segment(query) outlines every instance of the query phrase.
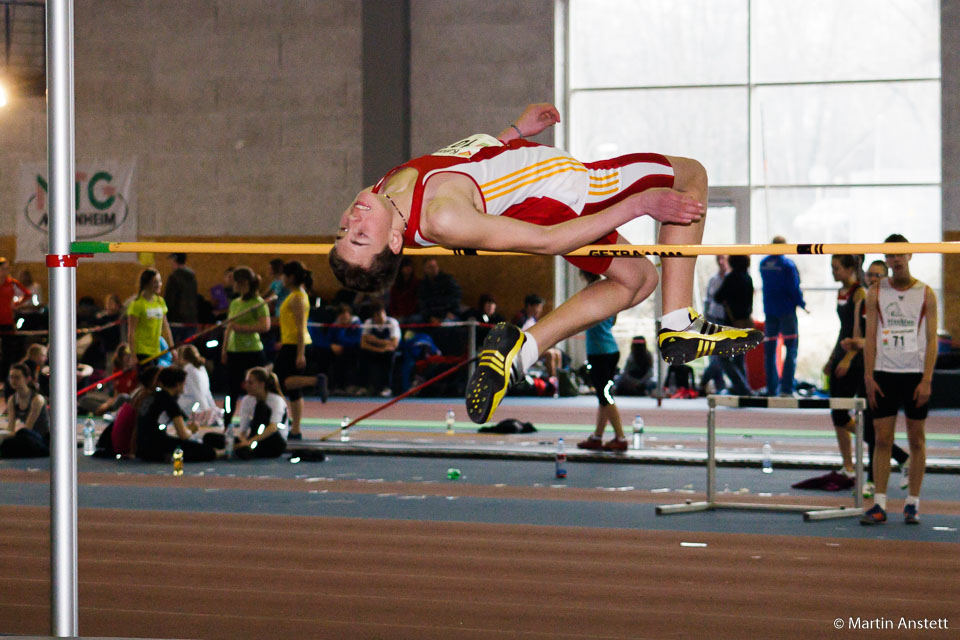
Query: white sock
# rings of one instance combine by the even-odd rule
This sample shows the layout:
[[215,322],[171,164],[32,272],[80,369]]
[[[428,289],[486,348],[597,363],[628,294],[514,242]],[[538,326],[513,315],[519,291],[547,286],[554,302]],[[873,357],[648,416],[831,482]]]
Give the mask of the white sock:
[[664,315],[661,319],[661,324],[662,328],[675,331],[680,331],[685,329],[692,323],[689,315],[688,308],[684,307],[670,312]]
[[887,505],[887,498],[886,494],[876,493],[874,496],[874,500],[875,504],[880,506],[880,508],[886,511]]
[[908,495],[905,502],[905,505],[914,505],[919,512],[919,496]]
[[524,332],[526,338],[520,352],[514,360],[520,368],[520,372],[523,373],[531,367],[539,358],[540,354],[536,339],[528,332]]

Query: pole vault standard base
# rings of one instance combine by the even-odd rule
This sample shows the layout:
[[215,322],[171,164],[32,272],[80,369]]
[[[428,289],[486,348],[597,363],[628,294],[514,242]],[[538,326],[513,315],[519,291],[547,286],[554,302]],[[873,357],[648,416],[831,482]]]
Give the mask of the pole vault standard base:
[[[799,399],[793,398],[764,398],[732,396],[708,396],[707,439],[707,478],[706,501],[656,506],[656,515],[666,515],[724,509],[789,512],[802,512],[805,521],[809,521],[860,516],[863,512],[863,466],[862,443],[864,398]],[[853,505],[849,507],[730,502],[716,500],[716,406],[724,406],[736,408],[749,408],[842,409],[855,411],[855,438],[856,468]]]

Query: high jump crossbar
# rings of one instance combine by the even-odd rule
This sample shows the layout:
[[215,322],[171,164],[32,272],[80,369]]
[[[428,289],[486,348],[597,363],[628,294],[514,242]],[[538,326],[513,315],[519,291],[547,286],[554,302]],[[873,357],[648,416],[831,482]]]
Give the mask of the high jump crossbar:
[[[863,414],[867,404],[864,398],[811,398],[728,396],[709,395],[708,400],[707,431],[707,473],[706,500],[702,502],[690,502],[657,506],[656,515],[667,515],[720,509],[765,510],[787,512],[802,512],[806,521],[858,516],[863,513]],[[855,449],[856,453],[854,495],[853,507],[732,502],[716,500],[716,409],[718,405],[733,408],[804,409],[832,409],[853,410],[855,414]]]
[[[704,255],[816,255],[839,254],[960,254],[960,241],[944,242],[869,243],[759,244],[697,245],[588,245],[564,254],[564,257],[692,257]],[[123,242],[80,241],[71,243],[71,251],[75,254],[177,252],[199,254],[260,254],[283,255],[321,255],[330,253],[334,244],[215,242]],[[441,247],[405,248],[409,255],[445,255],[514,256],[535,255],[527,252],[494,251],[465,249],[449,249]]]

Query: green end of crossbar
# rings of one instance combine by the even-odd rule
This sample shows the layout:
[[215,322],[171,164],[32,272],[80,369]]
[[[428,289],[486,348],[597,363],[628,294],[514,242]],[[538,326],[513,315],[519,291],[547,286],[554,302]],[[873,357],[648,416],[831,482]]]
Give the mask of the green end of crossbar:
[[71,253],[75,254],[92,253],[110,253],[110,243],[101,241],[76,241],[71,243]]

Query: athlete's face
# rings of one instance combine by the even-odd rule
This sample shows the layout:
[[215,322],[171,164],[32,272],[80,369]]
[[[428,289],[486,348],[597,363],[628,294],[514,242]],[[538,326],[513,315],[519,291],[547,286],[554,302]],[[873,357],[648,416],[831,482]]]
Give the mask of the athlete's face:
[[835,282],[844,282],[852,276],[855,269],[844,267],[839,259],[834,258],[831,262],[832,275]]
[[339,255],[348,262],[364,267],[369,266],[375,256],[381,252],[391,241],[393,235],[392,222],[397,215],[383,197],[372,192],[372,188],[367,188],[360,192],[351,204],[343,213],[340,219],[335,246]]
[[908,264],[913,255],[910,254],[885,254],[885,260],[892,273],[896,276],[903,275],[909,273]]
[[875,264],[870,266],[865,274],[865,282],[868,287],[887,276],[887,269],[879,264]]

